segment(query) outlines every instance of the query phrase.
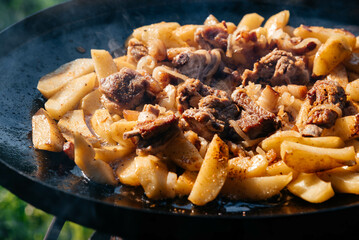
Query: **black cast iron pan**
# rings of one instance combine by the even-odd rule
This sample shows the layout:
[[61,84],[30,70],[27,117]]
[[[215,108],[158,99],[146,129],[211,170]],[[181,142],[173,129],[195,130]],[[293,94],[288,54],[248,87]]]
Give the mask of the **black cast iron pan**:
[[318,237],[339,235],[342,237],[353,233],[358,222],[355,217],[359,212],[359,197],[351,195],[339,195],[322,204],[310,204],[285,194],[269,201],[260,203],[230,202],[220,199],[203,207],[194,207],[184,199],[155,202],[146,199],[141,190],[122,186],[115,188],[99,185],[85,180],[76,166],[61,153],[50,153],[31,149],[31,116],[44,104],[44,100],[36,89],[37,82],[43,75],[76,58],[90,57],[90,48],[110,50],[114,55],[123,53],[124,42],[135,27],[162,21],[175,21],[182,24],[201,23],[210,13],[221,19],[237,23],[245,13],[257,12],[266,18],[283,9],[291,10],[291,26],[297,26],[301,23],[309,25],[319,25],[331,27],[343,27],[359,35],[359,5],[354,1],[339,2],[333,1],[290,1],[284,4],[277,1],[164,1],[126,0],[119,1],[104,0],[83,1],[78,0],[65,3],[36,14],[20,22],[0,33],[0,184],[34,206],[57,216],[98,230],[107,232],[127,238],[157,237],[177,239],[208,239],[232,237],[247,239],[262,237],[270,238],[314,236]]

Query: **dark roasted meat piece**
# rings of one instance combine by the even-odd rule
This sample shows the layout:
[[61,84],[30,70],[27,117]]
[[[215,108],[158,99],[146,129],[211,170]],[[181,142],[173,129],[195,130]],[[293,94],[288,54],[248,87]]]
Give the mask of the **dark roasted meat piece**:
[[228,32],[224,29],[218,26],[212,25],[210,26],[204,26],[203,28],[199,28],[195,34],[195,40],[199,45],[202,49],[210,50],[213,49],[218,48],[223,50],[226,51],[227,47]]
[[192,108],[198,108],[199,101],[204,97],[210,95],[212,95],[220,97],[227,97],[227,96],[226,92],[220,90],[216,90],[204,84],[200,81],[197,79],[187,79],[182,85],[178,86],[177,93],[177,104],[178,110],[181,114],[182,113],[187,109]]
[[302,57],[295,56],[294,57],[292,53],[281,50],[275,49],[255,63],[253,70],[254,71],[246,69],[242,75],[243,82],[242,83],[244,86],[250,82],[258,83],[264,85],[276,86],[292,84],[302,85],[306,85],[309,81],[309,73],[306,67],[306,65]]
[[139,122],[132,131],[126,132],[123,134],[124,139],[133,138],[133,141],[137,144],[137,148],[148,153],[155,153],[163,149],[170,140],[180,132],[178,125],[179,118],[175,114],[170,114],[165,116],[159,116],[158,118],[151,120],[147,120],[143,122]]
[[162,89],[161,88],[158,82],[148,75],[144,76],[134,70],[127,68],[122,68],[120,72],[111,75],[107,77],[100,80],[100,84],[99,88],[101,92],[105,95],[107,99],[113,102],[118,105],[119,109],[133,109],[141,104],[151,102]]
[[148,49],[143,43],[138,40],[134,38],[133,38],[129,40],[128,45],[127,52],[127,56],[132,60],[136,62],[137,62],[143,57],[148,55]]
[[240,119],[235,122],[241,129],[249,138],[253,139],[266,136],[271,133],[275,131],[279,126],[279,124],[274,114],[261,107],[254,102],[247,94],[243,88],[237,88],[232,94],[232,99],[237,105],[241,110],[242,108]]
[[201,81],[207,77],[211,77],[216,72],[221,61],[221,56],[218,50],[207,51],[205,50],[199,50],[194,52],[190,51],[183,52],[174,57],[172,62],[173,64],[179,72],[191,78],[199,79]]
[[312,107],[308,114],[307,124],[314,124],[320,127],[327,128],[333,126],[335,122],[338,117],[338,111],[335,111],[337,108],[339,112],[343,111],[345,106],[346,101],[346,97],[345,90],[340,86],[338,82],[330,80],[322,80],[316,82],[312,88],[308,91],[307,95],[307,99]]
[[238,108],[230,99],[226,98],[222,98],[210,95],[201,99],[199,103],[199,109],[195,108],[187,109],[182,115],[183,119],[188,123],[190,129],[207,140],[211,140],[213,136],[217,133],[222,135],[228,133],[228,121],[233,119],[237,119],[239,112]]

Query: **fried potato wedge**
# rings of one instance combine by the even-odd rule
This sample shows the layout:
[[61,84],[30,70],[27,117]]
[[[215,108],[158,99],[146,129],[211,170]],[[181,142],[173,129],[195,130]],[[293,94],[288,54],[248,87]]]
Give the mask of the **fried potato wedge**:
[[271,176],[280,175],[287,175],[291,173],[292,173],[293,179],[295,179],[297,175],[297,171],[296,171],[291,168],[287,166],[283,160],[280,160],[270,165],[266,168],[266,174]]
[[102,141],[107,143],[111,145],[115,145],[117,143],[112,139],[111,132],[111,128],[110,128],[113,123],[113,121],[111,116],[107,109],[99,109],[95,111],[90,120],[90,124],[92,128],[93,131],[99,136]]
[[357,114],[358,115],[354,115],[342,117],[337,119],[334,125],[329,129],[324,129],[322,135],[331,136],[338,136],[344,141],[346,141],[355,138],[359,136],[359,115]]
[[92,91],[95,85],[96,77],[95,73],[91,73],[75,79],[74,79],[66,84],[64,87],[50,98],[49,98],[45,104],[45,108],[48,112],[52,118],[58,120],[69,111],[74,109],[85,95]]
[[299,27],[295,29],[293,33],[296,37],[300,37],[304,39],[307,38],[315,38],[319,39],[322,43],[325,43],[329,38],[333,36],[337,36],[344,37],[348,43],[352,50],[353,49],[354,49],[356,42],[356,40],[355,35],[343,29],[338,29],[326,28],[318,26],[310,26],[300,25]]
[[126,146],[131,148],[135,147],[134,146],[133,142],[129,139],[124,139],[123,136],[124,132],[130,131],[131,130],[137,125],[137,121],[128,121],[121,119],[121,120],[114,123],[110,125],[111,135],[112,139],[116,141],[118,143],[124,146]]
[[136,173],[136,163],[133,155],[128,156],[130,157],[122,158],[121,160],[117,167],[116,172],[116,174],[120,182],[123,184],[131,186],[139,186],[141,185]]
[[95,152],[95,159],[99,159],[108,163],[115,161],[129,154],[133,151],[134,151],[134,148],[130,148],[126,146],[127,147],[120,145],[116,145],[114,146],[103,146],[99,148],[94,148]]
[[98,183],[112,185],[116,185],[117,181],[115,177],[114,172],[110,165],[105,162],[101,160],[94,160],[95,155],[95,151],[90,143],[84,138],[79,134],[75,134],[74,139],[74,160],[76,164],[84,173],[88,178]]
[[186,170],[183,174],[179,176],[176,183],[175,188],[176,195],[181,196],[187,196],[191,193],[192,189],[197,177],[198,173],[198,172]]
[[345,193],[358,194],[359,194],[359,173],[341,169],[337,169],[339,170],[334,170],[318,173],[318,176],[325,181],[330,182],[331,182],[333,188],[335,192]]
[[309,202],[314,203],[320,203],[325,201],[329,199],[334,196],[334,191],[332,187],[330,182],[326,182],[322,180],[314,173],[300,173],[296,179],[289,183],[287,187],[290,192],[295,195]]
[[199,25],[184,25],[179,27],[173,31],[173,35],[184,42],[185,42],[190,46],[197,47],[198,45],[198,44],[195,40],[195,33],[198,28],[202,26]]
[[136,174],[138,177],[140,183],[144,190],[147,197],[151,199],[158,199],[171,198],[175,197],[175,187],[176,181],[174,181],[174,175],[169,173],[167,166],[157,157],[152,155],[146,156],[138,156],[135,158],[136,166]]
[[248,157],[239,157],[233,158],[228,161],[228,177],[244,178],[248,178],[262,176],[266,173],[266,169],[268,165],[268,163],[267,159],[263,156],[258,154],[250,158]]
[[228,162],[229,152],[228,147],[225,142],[222,141],[216,134],[209,145],[208,149],[201,167],[191,192],[188,198],[191,202],[197,205],[204,205],[209,202],[216,198],[220,191],[224,183],[227,176],[228,170]]
[[53,72],[46,75],[41,78],[38,83],[37,88],[42,94],[45,98],[49,98],[59,91],[65,85],[72,80],[79,77],[90,73],[94,71],[94,67],[93,60],[89,58],[80,58],[82,59],[77,59],[61,66]]
[[347,85],[345,89],[346,92],[350,99],[354,100],[355,101],[359,101],[359,79],[353,81],[348,84]]
[[265,28],[268,30],[268,35],[272,34],[275,30],[284,28],[288,23],[290,15],[290,12],[287,10],[285,10],[273,15],[265,22],[264,27]]
[[104,50],[93,49],[91,50],[91,54],[94,64],[94,66],[98,81],[114,73],[118,72],[118,70],[116,65],[112,57],[108,51]]
[[99,146],[99,141],[92,133],[89,129],[85,121],[83,110],[72,110],[74,111],[70,111],[58,121],[58,126],[62,134],[67,141],[69,141],[73,142],[74,140],[74,136],[75,134],[79,134],[83,137],[93,145],[95,146]]
[[268,151],[272,148],[279,156],[280,152],[280,147],[283,141],[287,141],[299,143],[307,145],[312,146],[327,148],[341,148],[345,146],[344,141],[339,137],[334,136],[324,137],[302,137],[298,132],[289,130],[291,131],[282,131],[274,134],[267,138],[262,141],[261,146],[263,150]]
[[97,89],[89,93],[85,96],[82,99],[80,103],[80,108],[83,109],[85,115],[92,115],[98,109],[102,108],[102,104],[101,99],[102,94],[99,89]]
[[313,64],[313,74],[316,76],[324,76],[331,72],[336,66],[342,62],[348,57],[350,56],[351,52],[351,48],[346,38],[340,35],[333,35],[322,45],[320,47],[315,56]]
[[203,159],[196,147],[190,142],[185,138],[183,134],[178,134],[180,135],[174,138],[173,138],[164,150],[163,153],[172,161],[177,165],[181,167],[186,170],[193,171],[199,171],[201,167],[203,160]]
[[136,70],[136,66],[131,63],[130,64],[127,60],[127,56],[126,55],[124,56],[118,57],[113,59],[113,60],[115,63],[117,67],[118,72],[119,71],[123,68],[126,67],[133,70]]
[[249,200],[256,201],[265,200],[279,194],[282,189],[285,188],[292,179],[292,173],[287,175],[265,176],[242,179],[240,178],[227,178],[225,183],[221,191],[221,195],[233,200]]
[[237,27],[240,29],[246,30],[250,31],[260,27],[264,20],[264,18],[258,14],[256,13],[251,13],[243,16]]
[[44,150],[55,152],[61,152],[63,149],[64,139],[60,131],[57,126],[57,124],[42,107],[35,114],[32,118],[32,140],[34,148]]
[[354,147],[348,147],[336,149],[337,148],[329,148],[315,147],[293,142],[288,141],[284,141],[281,145],[281,157],[284,162],[291,168],[295,170],[300,172],[311,173],[330,169],[346,165],[351,166],[356,164]]

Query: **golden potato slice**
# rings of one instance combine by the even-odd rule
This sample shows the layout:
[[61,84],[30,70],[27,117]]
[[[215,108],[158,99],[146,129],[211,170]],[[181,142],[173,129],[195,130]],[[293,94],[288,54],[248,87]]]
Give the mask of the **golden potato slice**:
[[136,166],[136,174],[138,177],[140,183],[144,190],[147,197],[154,200],[158,199],[171,198],[175,197],[174,185],[175,185],[174,177],[174,173],[169,174],[167,167],[158,157],[151,155],[146,156],[138,156],[135,158]]
[[190,194],[192,190],[194,184],[196,180],[198,173],[199,172],[190,171],[186,170],[183,174],[179,176],[176,183],[175,188],[176,195],[182,196],[186,196]]
[[37,89],[41,92],[44,97],[48,99],[56,93],[64,86],[69,82],[74,79],[92,72],[94,71],[94,65],[92,59],[83,58],[81,59],[77,59],[61,66],[57,70],[42,77],[38,82]]
[[302,172],[310,173],[315,172],[326,170],[346,165],[349,166],[356,164],[354,147],[348,147],[337,149],[333,148],[329,148],[315,147],[293,142],[288,141],[284,141],[281,145],[281,157],[284,162],[291,168],[297,171]]
[[216,134],[209,145],[206,155],[194,184],[191,192],[188,198],[191,202],[197,205],[204,205],[209,202],[216,198],[220,191],[224,183],[227,176],[228,170],[228,162],[229,152],[228,147]]
[[118,57],[112,60],[115,62],[115,63],[117,67],[117,71],[119,71],[123,68],[126,67],[133,70],[136,70],[136,66],[132,64],[127,61],[127,57],[125,54],[124,56]]
[[335,192],[346,193],[355,194],[359,194],[359,173],[341,169],[337,170],[333,170],[325,172],[318,173],[318,176],[325,181],[330,182]]
[[75,134],[74,139],[74,160],[76,164],[84,173],[88,178],[98,183],[112,185],[116,185],[117,181],[114,175],[114,172],[110,165],[103,161],[94,159],[95,152],[91,144],[84,138],[79,134]]
[[345,90],[350,99],[351,99],[355,101],[359,101],[359,79],[355,80],[351,82],[346,86]]
[[127,155],[134,151],[134,148],[130,148],[126,146],[118,145],[114,146],[103,146],[99,148],[94,148],[95,152],[95,159],[99,159],[104,161],[108,163],[112,162],[126,156]]
[[133,155],[129,155],[131,156],[121,159],[121,160],[116,170],[116,174],[121,183],[126,185],[133,186],[139,186],[141,185],[139,179],[136,174],[136,163]]
[[85,115],[92,115],[98,109],[102,108],[103,106],[101,100],[102,93],[101,93],[99,89],[97,89],[89,93],[85,96],[82,99],[79,107],[82,109],[83,109]]
[[196,47],[198,46],[198,44],[195,40],[195,34],[196,30],[201,26],[199,25],[185,25],[179,27],[173,31],[174,36],[180,39],[188,44],[189,46]]
[[198,171],[201,167],[203,160],[203,159],[196,147],[190,142],[185,138],[183,134],[181,134],[177,137],[172,139],[164,150],[163,153],[172,161],[177,165],[183,168],[184,169],[191,171]]
[[258,154],[250,158],[248,157],[239,157],[233,158],[228,161],[228,177],[245,178],[255,177],[262,176],[266,173],[266,169],[268,165],[268,163],[267,159],[263,156]]
[[290,183],[289,183],[287,187],[290,192],[295,195],[309,202],[314,203],[320,203],[325,201],[329,199],[334,196],[334,192],[330,182],[326,182],[322,180],[314,173],[300,173],[296,179]]
[[256,13],[251,13],[243,16],[237,27],[240,29],[246,30],[250,31],[260,27],[264,20],[264,18]]
[[261,148],[266,151],[273,149],[279,156],[280,152],[280,147],[283,141],[288,141],[305,144],[306,145],[321,147],[328,148],[341,148],[345,146],[344,141],[339,137],[334,136],[324,137],[302,137],[298,132],[294,131],[280,131],[263,140],[261,144]]
[[340,137],[343,141],[346,141],[355,138],[359,136],[359,115],[351,115],[353,116],[348,116],[342,117],[337,119],[334,125],[334,126],[329,129],[324,129],[322,135],[329,136],[336,136]]
[[356,43],[356,39],[354,35],[351,33],[343,29],[334,29],[315,26],[310,26],[300,25],[299,27],[295,29],[293,33],[296,37],[300,37],[304,39],[307,38],[315,38],[319,39],[322,43],[325,43],[330,37],[338,35],[338,36],[343,37],[346,39],[352,49],[354,48]]
[[180,27],[180,25],[176,22],[160,22],[162,23],[158,23],[145,26],[138,28],[133,31],[133,37],[145,43],[146,46],[150,45],[150,42],[154,40],[158,40],[162,41],[167,49],[169,48],[178,47],[183,47],[187,46],[186,42],[183,41],[173,34],[173,31]]
[[327,76],[326,79],[329,80],[338,82],[340,86],[342,86],[345,90],[349,82],[348,77],[348,75],[345,66],[342,64],[340,64],[334,68]]
[[63,149],[64,139],[60,131],[57,126],[57,124],[42,107],[35,114],[32,118],[32,139],[34,148],[44,150],[55,152],[61,152]]
[[99,109],[94,112],[94,113],[90,120],[90,123],[93,130],[97,135],[98,136],[105,142],[112,145],[114,145],[117,143],[112,139],[111,132],[111,128],[110,128],[113,123],[112,117],[111,116],[107,109]]
[[74,141],[74,136],[75,134],[79,134],[92,144],[95,146],[99,146],[99,141],[92,133],[89,129],[85,121],[83,110],[74,110],[69,112],[59,120],[58,125],[59,128],[62,134],[67,141],[75,142]]
[[290,15],[290,12],[287,10],[285,10],[273,15],[268,19],[264,25],[264,28],[267,29],[269,35],[273,33],[275,30],[284,28],[288,23]]
[[351,49],[348,42],[344,36],[338,35],[333,35],[322,45],[320,47],[318,51],[315,56],[313,64],[313,74],[317,76],[322,76],[326,75],[332,71],[336,66],[342,62],[348,57],[349,57],[351,53]]
[[96,81],[96,77],[95,73],[91,73],[84,76],[74,79],[66,84],[63,88],[50,98],[49,98],[45,104],[45,108],[48,112],[52,118],[58,120],[69,111],[75,109],[75,108],[83,97],[87,94],[93,90]]
[[112,139],[119,143],[120,144],[127,147],[133,148],[134,146],[133,142],[129,139],[123,139],[123,133],[131,130],[137,125],[137,121],[127,121],[123,119],[121,119],[121,120],[114,123],[110,126],[111,135]]
[[221,195],[233,200],[247,200],[256,201],[265,200],[279,194],[282,189],[287,186],[292,179],[292,173],[287,175],[267,176],[248,178],[244,179],[238,178],[227,178],[225,183],[221,191]]
[[104,50],[91,49],[91,54],[94,64],[94,66],[98,81],[114,73],[118,72],[117,67],[112,57],[108,51]]
[[283,160],[280,160],[268,166],[266,170],[266,174],[271,176],[280,175],[287,175],[291,173],[292,173],[293,179],[295,179],[297,175],[297,172],[291,168],[287,166]]

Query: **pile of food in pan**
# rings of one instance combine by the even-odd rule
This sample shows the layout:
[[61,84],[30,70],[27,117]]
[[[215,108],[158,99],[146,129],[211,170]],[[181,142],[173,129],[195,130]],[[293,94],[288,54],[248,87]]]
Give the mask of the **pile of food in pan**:
[[211,14],[202,25],[181,25],[175,22],[163,22],[137,28],[126,42],[127,55],[115,58],[106,50],[91,49],[91,58],[77,59],[62,66],[41,78],[37,88],[47,100],[44,106],[32,118],[33,145],[37,149],[66,153],[84,173],[84,177],[101,184],[117,185],[122,184],[143,188],[146,196],[153,200],[186,197],[195,205],[204,205],[219,196],[234,200],[257,201],[271,198],[286,188],[293,194],[309,202],[318,203],[328,200],[336,193],[359,194],[359,171],[357,156],[359,149],[359,77],[359,39],[347,30],[301,25],[295,28],[288,25],[289,11],[282,11],[272,16],[267,20],[255,13],[245,15],[238,24],[218,20]]

